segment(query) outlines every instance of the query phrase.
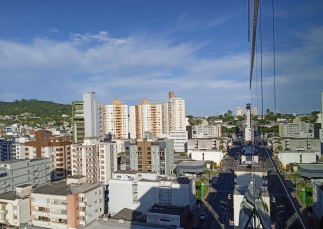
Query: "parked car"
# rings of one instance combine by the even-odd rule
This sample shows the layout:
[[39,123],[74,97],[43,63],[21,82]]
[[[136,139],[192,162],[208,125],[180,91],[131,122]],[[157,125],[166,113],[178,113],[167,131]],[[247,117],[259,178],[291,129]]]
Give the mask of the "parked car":
[[199,218],[201,219],[199,220],[205,220],[206,218],[206,214],[207,213],[203,212],[201,213]]

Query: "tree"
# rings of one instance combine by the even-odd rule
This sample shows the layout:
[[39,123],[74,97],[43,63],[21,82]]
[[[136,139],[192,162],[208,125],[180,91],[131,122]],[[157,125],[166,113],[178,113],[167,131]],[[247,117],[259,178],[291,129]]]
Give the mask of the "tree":
[[125,154],[125,152],[122,152],[118,153],[118,156],[124,156]]
[[180,153],[180,156],[187,156],[187,154],[183,152],[184,153]]
[[202,120],[198,119],[196,121],[197,126],[198,125],[202,124]]
[[268,107],[266,110],[266,115],[269,115],[270,113],[270,109]]
[[223,115],[219,115],[219,119],[223,120]]
[[230,110],[228,110],[228,115],[231,116],[232,116],[232,111]]

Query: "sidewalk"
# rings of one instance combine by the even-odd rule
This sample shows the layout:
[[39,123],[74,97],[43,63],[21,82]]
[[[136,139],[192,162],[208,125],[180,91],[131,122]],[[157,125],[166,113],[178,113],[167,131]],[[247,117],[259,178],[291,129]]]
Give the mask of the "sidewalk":
[[209,196],[210,191],[215,189],[213,188],[209,188],[207,193],[206,193],[204,197],[201,198],[200,206],[198,210],[196,212],[194,216],[194,220],[193,227],[198,227],[198,225],[200,221],[199,217],[202,212],[205,211],[206,205],[205,206],[206,200]]
[[300,205],[299,211],[301,215],[303,222],[305,225],[310,226],[307,228],[317,228],[317,227],[313,221],[309,216],[308,214],[308,210],[307,208],[303,206],[303,204],[301,200],[297,194],[296,192],[291,192],[291,196],[293,197],[293,200],[296,206],[297,206],[296,204]]

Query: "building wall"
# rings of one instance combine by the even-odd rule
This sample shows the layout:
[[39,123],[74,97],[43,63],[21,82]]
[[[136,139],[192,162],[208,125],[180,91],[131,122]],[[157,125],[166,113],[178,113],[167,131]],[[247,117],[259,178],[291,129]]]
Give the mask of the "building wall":
[[186,130],[184,131],[170,131],[169,138],[169,139],[174,141],[174,148],[175,152],[187,152],[187,148],[188,134]]
[[84,114],[84,102],[82,101],[73,101],[72,104],[72,110],[73,128],[73,139],[74,143],[78,143],[83,142],[83,138],[85,137],[85,133]]
[[15,187],[24,184],[31,184],[36,186],[40,186],[48,183],[51,181],[50,174],[50,159],[40,159],[36,160],[23,160],[15,162],[7,163],[4,162],[0,163],[0,193],[2,193],[15,190]]
[[300,152],[282,151],[278,153],[278,158],[285,168],[289,163],[315,163],[317,159],[317,154],[314,152],[303,152],[305,153]]
[[323,196],[322,183],[314,183],[313,188],[313,203],[312,208],[313,212],[316,217],[317,220],[320,220],[322,215],[323,215]]
[[194,160],[211,161],[215,162],[215,163],[219,164],[220,162],[223,158],[223,152],[220,150],[214,150],[210,151],[206,150],[195,150],[191,152],[191,158]]
[[8,141],[7,142],[4,138],[0,138],[0,161],[12,160],[12,142]]
[[[7,212],[8,213],[4,214],[6,218],[6,223],[2,220],[0,219],[0,223],[2,221],[2,223],[8,224],[16,226],[20,226],[21,223],[26,223],[31,220],[30,213],[30,201],[29,197],[24,199],[16,199],[14,200],[0,199],[0,210],[6,210]],[[15,205],[16,209],[13,209]]]

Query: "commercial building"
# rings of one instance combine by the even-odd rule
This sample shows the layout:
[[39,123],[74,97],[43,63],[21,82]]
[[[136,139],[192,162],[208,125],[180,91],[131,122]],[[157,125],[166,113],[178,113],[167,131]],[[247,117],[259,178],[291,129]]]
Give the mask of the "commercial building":
[[15,160],[0,162],[0,194],[5,192],[14,191],[16,186],[19,186],[25,184],[30,184],[34,186],[40,186],[48,183],[51,181],[50,158],[40,158],[42,159],[20,160]]
[[73,101],[72,104],[73,131],[73,139],[74,143],[79,143],[83,142],[83,137],[100,137],[100,141],[104,139],[103,132],[103,121],[102,102],[95,100],[95,92],[91,92],[83,94],[83,101]]
[[10,225],[11,226],[20,227],[20,224],[26,223],[31,220],[30,209],[30,200],[29,195],[33,185],[24,184],[26,185],[22,185],[16,186],[15,190],[0,194],[0,211],[1,213],[0,224]]
[[281,124],[279,124],[279,131],[280,137],[288,137],[307,138],[314,138],[314,124],[312,123],[307,123],[303,121],[301,121],[301,117],[296,117],[293,119],[293,123]]
[[188,143],[187,146],[188,150],[188,154],[189,154],[194,150],[217,150],[217,149],[226,151],[225,150],[227,149],[227,138],[195,138],[191,139],[188,139]]
[[115,98],[112,104],[113,105],[104,105],[103,108],[103,126],[104,138],[117,139],[129,138],[128,137],[129,129],[128,110],[128,106],[126,105],[118,99]]
[[72,142],[69,136],[52,136],[51,132],[44,130],[37,130],[36,133],[36,140],[34,141],[25,142],[25,159],[44,158],[51,158],[51,176],[52,180],[57,180],[64,179],[71,174],[71,146]]
[[155,139],[151,134],[151,133],[146,132],[144,138],[133,140],[125,143],[127,169],[142,171],[152,172],[156,172],[162,175],[171,175],[174,169],[174,144],[173,140],[166,139],[162,140]]
[[323,182],[323,164],[321,163],[314,163],[310,164],[299,164],[298,166],[300,170],[300,174],[303,178],[311,181],[311,183],[318,182]]
[[150,224],[160,225],[167,226],[174,226],[186,229],[191,229],[194,222],[193,216],[191,212],[191,210],[189,206],[184,207],[170,206],[166,206],[155,204],[148,210],[147,217],[147,223]]
[[187,146],[188,136],[188,132],[186,131],[170,131],[170,133],[169,134],[165,134],[159,135],[159,138],[166,138],[174,141],[174,149],[176,153],[187,152]]
[[175,96],[174,92],[169,92],[169,100],[165,102],[163,102],[162,107],[162,120],[163,134],[168,134],[172,131],[184,131],[186,130],[186,126],[185,105],[185,100]]
[[38,188],[33,191],[30,196],[31,200],[31,219],[33,226],[48,228],[77,228],[85,226],[104,214],[105,205],[104,202],[104,187],[100,182],[90,183],[86,183],[85,177],[72,177],[65,180],[51,183]]
[[220,150],[193,150],[190,154],[190,155],[193,160],[206,161],[212,161],[216,163],[216,164],[220,164],[221,160],[223,159],[224,153]]
[[12,160],[12,142],[8,141],[7,142],[4,138],[0,138],[0,161]]
[[198,175],[203,174],[205,169],[205,165],[204,161],[195,161],[192,160],[188,161],[183,161],[176,166],[176,175],[177,177],[182,176],[192,176],[196,177]]
[[281,163],[282,163],[283,169],[286,169],[287,165],[291,163],[314,163],[317,161],[318,157],[316,152],[308,151],[279,151],[278,158]]
[[140,105],[134,106],[130,106],[129,109],[130,118],[129,120],[130,138],[143,138],[144,134],[144,132],[151,132],[154,136],[158,137],[162,132],[162,105],[157,103],[158,102],[150,102],[145,98],[146,99],[142,99]]
[[201,125],[196,125],[192,127],[193,133],[193,138],[217,138],[221,137],[222,131],[221,125],[205,125],[207,126]]
[[123,171],[118,171],[113,173],[113,177],[109,183],[109,213],[116,214],[124,208],[140,211],[145,215],[154,203],[165,206],[171,206],[186,207],[188,204],[192,210],[192,208],[196,202],[195,189],[195,177],[176,177],[172,178],[163,176],[158,176],[158,174],[154,172],[142,172],[130,170]]
[[86,182],[96,182],[100,181],[107,186],[109,180],[112,176],[112,172],[117,171],[117,148],[115,142],[100,142],[100,137],[93,137],[91,138],[84,138],[84,143],[80,144],[73,144],[72,147],[72,175],[82,176],[86,176]]

